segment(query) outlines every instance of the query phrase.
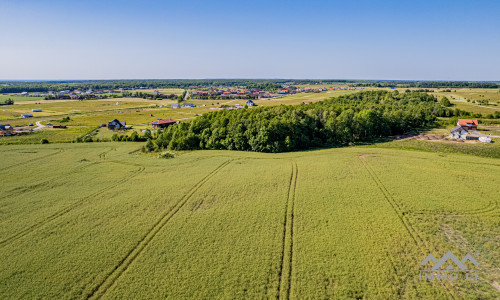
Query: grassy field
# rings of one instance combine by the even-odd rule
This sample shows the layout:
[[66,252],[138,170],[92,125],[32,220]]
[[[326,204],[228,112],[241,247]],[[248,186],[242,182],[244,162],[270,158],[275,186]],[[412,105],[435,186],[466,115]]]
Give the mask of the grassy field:
[[[499,193],[500,167],[498,159],[459,154],[412,151],[375,147],[355,147],[277,154],[218,151],[186,152],[173,159],[161,159],[136,153],[142,143],[128,143],[17,145],[1,147],[0,173],[3,179],[0,195],[0,298],[169,298],[173,299],[200,298],[266,298],[295,299],[318,298],[357,299],[496,299],[499,293],[500,233],[498,225],[500,221]],[[470,252],[479,263],[479,281],[419,281],[420,263],[430,252],[440,259],[449,249],[460,258]]]
[[0,102],[4,102],[6,100],[10,99],[14,100],[15,103],[20,102],[24,102],[28,101],[32,102],[36,101],[40,101],[44,99],[44,97],[34,96],[23,96],[19,94],[0,94]]

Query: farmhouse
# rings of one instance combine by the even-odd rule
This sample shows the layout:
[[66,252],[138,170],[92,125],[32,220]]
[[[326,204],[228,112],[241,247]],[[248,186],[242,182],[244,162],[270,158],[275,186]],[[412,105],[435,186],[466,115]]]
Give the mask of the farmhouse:
[[162,119],[152,122],[151,124],[153,128],[165,128],[169,126],[180,122],[170,119]]
[[126,122],[122,122],[117,119],[113,119],[115,120],[110,121],[107,126],[109,130],[117,130],[124,129],[126,125]]
[[190,103],[185,103],[181,106],[184,107],[194,107],[194,104]]
[[14,128],[9,124],[5,124],[7,125],[0,125],[0,136],[5,136],[12,135],[14,132]]
[[472,119],[458,119],[457,124],[457,126],[460,126],[468,130],[477,130],[478,122],[478,120]]
[[22,114],[21,117],[25,118],[29,118],[34,116],[31,114]]
[[457,123],[457,127],[453,128],[450,132],[450,138],[454,139],[469,140],[478,140],[482,142],[491,143],[491,138],[477,131],[478,120],[463,119],[459,119]]
[[172,105],[171,103],[171,108],[180,108],[180,105],[177,103],[173,103]]
[[245,105],[249,107],[258,106],[251,100],[247,100],[249,101],[246,101]]
[[42,112],[42,109],[40,108],[38,109],[32,109],[32,112]]

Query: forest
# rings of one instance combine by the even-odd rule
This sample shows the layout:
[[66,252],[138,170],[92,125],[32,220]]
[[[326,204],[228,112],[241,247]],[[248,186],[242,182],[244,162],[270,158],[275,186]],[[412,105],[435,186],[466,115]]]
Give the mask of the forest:
[[204,149],[220,149],[277,153],[313,147],[340,146],[360,141],[368,141],[378,138],[404,133],[413,129],[431,126],[438,116],[453,116],[462,112],[443,107],[434,96],[424,93],[405,93],[382,91],[367,91],[359,93],[346,95],[308,105],[247,108],[234,111],[218,111],[205,114],[188,123],[180,123],[169,127],[158,133],[157,138],[147,144],[147,150],[151,151],[164,149],[177,150]]

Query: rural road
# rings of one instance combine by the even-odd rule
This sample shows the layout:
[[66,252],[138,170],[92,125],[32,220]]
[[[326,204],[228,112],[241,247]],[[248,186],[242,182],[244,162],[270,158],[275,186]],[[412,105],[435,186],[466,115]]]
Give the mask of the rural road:
[[38,126],[33,129],[35,130],[39,130],[47,126],[41,124],[41,123],[43,120],[41,121],[36,121],[36,125]]
[[189,91],[186,91],[185,98],[184,96],[184,101],[188,101],[187,100],[189,96]]

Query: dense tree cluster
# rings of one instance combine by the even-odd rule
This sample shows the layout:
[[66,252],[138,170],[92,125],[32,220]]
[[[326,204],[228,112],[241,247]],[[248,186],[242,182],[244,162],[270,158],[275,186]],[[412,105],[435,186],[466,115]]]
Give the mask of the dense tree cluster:
[[13,100],[9,98],[10,99],[3,100],[5,101],[0,101],[0,106],[3,105],[12,105],[14,104],[14,100]]
[[433,95],[422,93],[404,93],[381,91],[368,91],[338,97],[309,105],[265,107],[232,111],[227,110],[208,113],[188,123],[182,123],[171,126],[159,133],[154,142],[156,149],[186,150],[193,149],[222,149],[267,152],[282,152],[313,147],[343,145],[358,141],[368,141],[374,138],[403,133],[412,129],[431,125],[437,116],[454,115],[455,111],[441,106]]

